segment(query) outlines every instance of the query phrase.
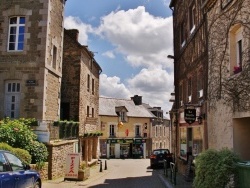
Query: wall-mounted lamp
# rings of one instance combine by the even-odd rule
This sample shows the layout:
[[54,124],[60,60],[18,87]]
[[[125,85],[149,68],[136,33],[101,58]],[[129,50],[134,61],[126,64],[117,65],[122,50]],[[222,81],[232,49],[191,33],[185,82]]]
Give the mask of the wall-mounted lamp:
[[202,124],[202,116],[201,115],[197,117],[198,123],[198,124]]

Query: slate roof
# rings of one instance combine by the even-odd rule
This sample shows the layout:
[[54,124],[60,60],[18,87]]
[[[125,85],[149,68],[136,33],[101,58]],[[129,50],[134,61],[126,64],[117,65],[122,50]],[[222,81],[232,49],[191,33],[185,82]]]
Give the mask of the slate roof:
[[116,112],[115,111],[115,107],[123,106],[128,110],[127,115],[129,117],[143,117],[154,118],[155,116],[148,110],[147,110],[146,106],[143,105],[145,104],[139,105],[135,105],[133,101],[134,100],[126,99],[121,99],[111,98],[99,97],[99,115],[112,116],[117,116]]

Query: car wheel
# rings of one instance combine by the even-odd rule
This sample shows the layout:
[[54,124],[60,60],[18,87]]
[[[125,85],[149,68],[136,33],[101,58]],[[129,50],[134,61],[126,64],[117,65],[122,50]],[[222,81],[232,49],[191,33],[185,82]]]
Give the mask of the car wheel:
[[41,188],[40,182],[38,181],[34,184],[34,188]]

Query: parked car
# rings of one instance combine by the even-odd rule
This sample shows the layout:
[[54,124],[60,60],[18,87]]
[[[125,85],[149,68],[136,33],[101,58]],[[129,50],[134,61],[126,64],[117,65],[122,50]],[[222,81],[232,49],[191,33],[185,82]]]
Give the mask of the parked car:
[[168,161],[167,162],[167,167],[170,167],[170,162],[174,161],[173,160],[173,154],[167,149],[155,149],[150,156],[150,167],[153,168],[159,166],[164,166],[164,160]]
[[37,171],[33,170],[31,170],[29,165],[24,165],[20,159],[16,156],[10,152],[5,150],[0,150],[0,188],[25,188],[29,187],[36,188],[41,188],[42,184],[41,180],[40,175]]

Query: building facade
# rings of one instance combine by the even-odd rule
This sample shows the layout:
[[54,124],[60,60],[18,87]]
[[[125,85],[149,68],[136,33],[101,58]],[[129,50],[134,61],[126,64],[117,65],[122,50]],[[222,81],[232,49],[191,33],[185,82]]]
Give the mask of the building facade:
[[209,125],[208,130],[209,148],[220,149],[224,147],[228,147],[238,153],[242,160],[250,160],[250,153],[248,149],[248,145],[250,129],[249,125],[250,115],[249,95],[250,91],[249,56],[250,33],[248,16],[250,13],[250,0],[230,0],[226,1],[222,0],[209,0],[204,3],[204,11],[207,15],[209,33],[208,34],[209,63],[208,90],[209,104],[208,117]]
[[63,35],[64,1],[58,0],[52,1],[48,0],[38,1],[14,1],[2,0],[0,3],[0,20],[1,24],[0,31],[0,86],[2,88],[0,92],[0,118],[8,117],[13,118],[26,117],[32,117],[37,119],[42,123],[59,119],[60,111],[60,95],[62,71]]
[[[103,135],[100,139],[100,156],[106,158],[148,158],[152,151],[153,143],[155,144],[154,147],[161,147],[169,145],[165,141],[164,135],[167,136],[167,134],[162,133],[159,131],[164,131],[162,124],[163,124],[162,118],[158,119],[160,123],[157,123],[157,117],[151,112],[157,109],[152,110],[153,108],[148,105],[142,103],[142,97],[137,95],[136,95],[130,99],[132,100],[122,99],[108,98],[100,97],[100,109],[99,113],[100,117],[100,125],[101,131]],[[157,133],[154,132],[155,128],[152,128],[156,126],[159,127]],[[154,135],[158,133],[160,135]],[[165,129],[166,133],[168,131]]]
[[79,134],[81,139],[80,144],[81,151],[82,155],[82,160],[91,162],[93,159],[97,159],[97,148],[98,140],[97,136],[93,137],[83,137],[84,133],[90,133],[97,132],[99,127],[98,125],[99,107],[99,76],[101,72],[101,68],[95,60],[94,55],[86,46],[82,45],[78,42],[78,36],[79,32],[75,28],[70,30],[65,30],[64,39],[63,61],[62,76],[61,103],[61,120],[73,120],[79,122]]
[[[174,60],[174,72],[175,100],[172,111],[173,122],[173,126],[176,130],[174,135],[175,141],[175,158],[180,172],[185,172],[186,167],[185,165],[190,156],[195,156],[207,148],[207,123],[206,119],[207,107],[206,100],[207,102],[207,50],[206,27],[206,19],[202,11],[202,5],[200,1],[196,0],[189,0],[185,1],[179,0],[172,0],[170,3],[170,7],[173,12],[174,48],[174,55],[169,56]],[[192,110],[192,121],[188,121],[187,114]]]
[[172,152],[170,144],[171,143],[170,140],[171,137],[170,132],[170,120],[165,117],[164,118],[163,111],[161,108],[162,107],[153,107],[147,106],[149,107],[145,107],[153,114],[154,114],[155,118],[151,119],[151,125],[150,129],[151,133],[150,136],[150,140],[152,140],[152,145],[151,143],[152,150],[161,148],[168,149]]

